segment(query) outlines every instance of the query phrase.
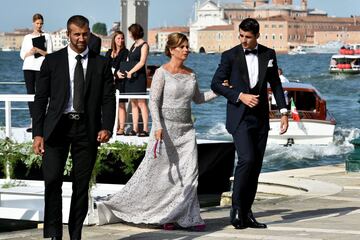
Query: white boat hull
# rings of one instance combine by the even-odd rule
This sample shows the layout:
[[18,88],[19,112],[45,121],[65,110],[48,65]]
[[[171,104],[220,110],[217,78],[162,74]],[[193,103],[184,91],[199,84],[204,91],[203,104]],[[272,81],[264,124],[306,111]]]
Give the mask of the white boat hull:
[[281,135],[279,134],[280,130],[280,119],[270,119],[270,128],[268,140],[268,144],[279,144],[284,145],[291,144],[322,145],[327,145],[333,142],[333,137],[335,128],[335,124],[329,121],[313,120],[307,119],[303,119],[299,122],[294,121],[289,118],[289,126],[288,130],[285,134]]

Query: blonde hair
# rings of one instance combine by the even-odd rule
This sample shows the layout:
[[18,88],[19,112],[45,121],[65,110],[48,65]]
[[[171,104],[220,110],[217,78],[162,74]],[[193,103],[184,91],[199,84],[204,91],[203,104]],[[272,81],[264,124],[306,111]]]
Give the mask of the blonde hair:
[[171,57],[170,49],[172,49],[178,47],[185,42],[188,42],[188,40],[187,36],[181,33],[172,33],[168,35],[168,37],[167,42],[165,48],[165,55],[169,57]]

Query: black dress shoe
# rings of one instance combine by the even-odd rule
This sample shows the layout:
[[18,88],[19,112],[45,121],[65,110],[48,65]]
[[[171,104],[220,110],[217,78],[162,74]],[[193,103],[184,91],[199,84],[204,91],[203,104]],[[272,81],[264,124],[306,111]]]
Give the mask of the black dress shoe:
[[61,237],[52,237],[51,240],[61,240],[63,238]]
[[234,229],[245,229],[247,227],[244,223],[242,216],[239,210],[237,209],[231,208],[230,213],[230,220],[231,224],[236,228]]
[[250,228],[267,228],[267,225],[263,223],[258,222],[255,218],[251,210],[250,210],[247,217],[245,221],[245,225]]

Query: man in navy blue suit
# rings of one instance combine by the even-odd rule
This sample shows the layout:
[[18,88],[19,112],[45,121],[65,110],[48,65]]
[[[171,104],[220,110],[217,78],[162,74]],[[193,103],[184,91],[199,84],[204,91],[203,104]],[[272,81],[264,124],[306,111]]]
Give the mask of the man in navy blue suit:
[[[238,157],[237,165],[235,169],[232,200],[232,207],[230,213],[230,219],[231,223],[236,229],[253,228],[267,228],[266,224],[259,223],[252,214],[251,207],[254,201],[257,189],[258,179],[261,169],[268,136],[269,126],[269,106],[267,92],[267,83],[269,83],[281,113],[280,134],[286,133],[288,126],[288,121],[286,105],[283,91],[279,77],[275,51],[256,42],[260,35],[259,30],[259,24],[255,19],[247,18],[242,21],[239,26],[239,38],[241,43],[233,48],[224,52],[221,57],[221,61],[214,75],[211,86],[213,91],[227,98],[227,114],[226,127],[229,133],[232,134]],[[223,85],[224,79],[229,79],[229,83],[232,88]]]

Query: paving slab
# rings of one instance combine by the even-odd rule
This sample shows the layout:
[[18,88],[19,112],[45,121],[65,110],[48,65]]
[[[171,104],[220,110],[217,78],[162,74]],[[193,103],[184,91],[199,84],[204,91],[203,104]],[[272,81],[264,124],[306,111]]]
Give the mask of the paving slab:
[[[360,239],[360,173],[346,173],[344,164],[275,172],[261,175],[261,181],[266,185],[271,186],[272,182],[277,185],[284,185],[301,186],[304,191],[299,191],[298,195],[284,193],[276,198],[268,198],[259,200],[254,203],[253,210],[255,215],[259,221],[269,224],[267,229],[252,229],[236,230],[229,223],[229,207],[210,207],[201,209],[201,214],[207,225],[206,232],[195,232],[183,230],[167,231],[160,229],[122,224],[115,224],[100,226],[84,226],[83,231],[83,239],[95,240],[99,239],[114,240],[120,239],[175,240],[206,239],[210,240],[229,239],[239,239],[246,240],[251,239],[274,240],[340,240],[355,240]],[[42,229],[32,229],[30,230],[0,233],[0,239],[42,239]],[[67,226],[64,225],[64,239],[68,239]],[[274,189],[269,186],[269,190]]]

